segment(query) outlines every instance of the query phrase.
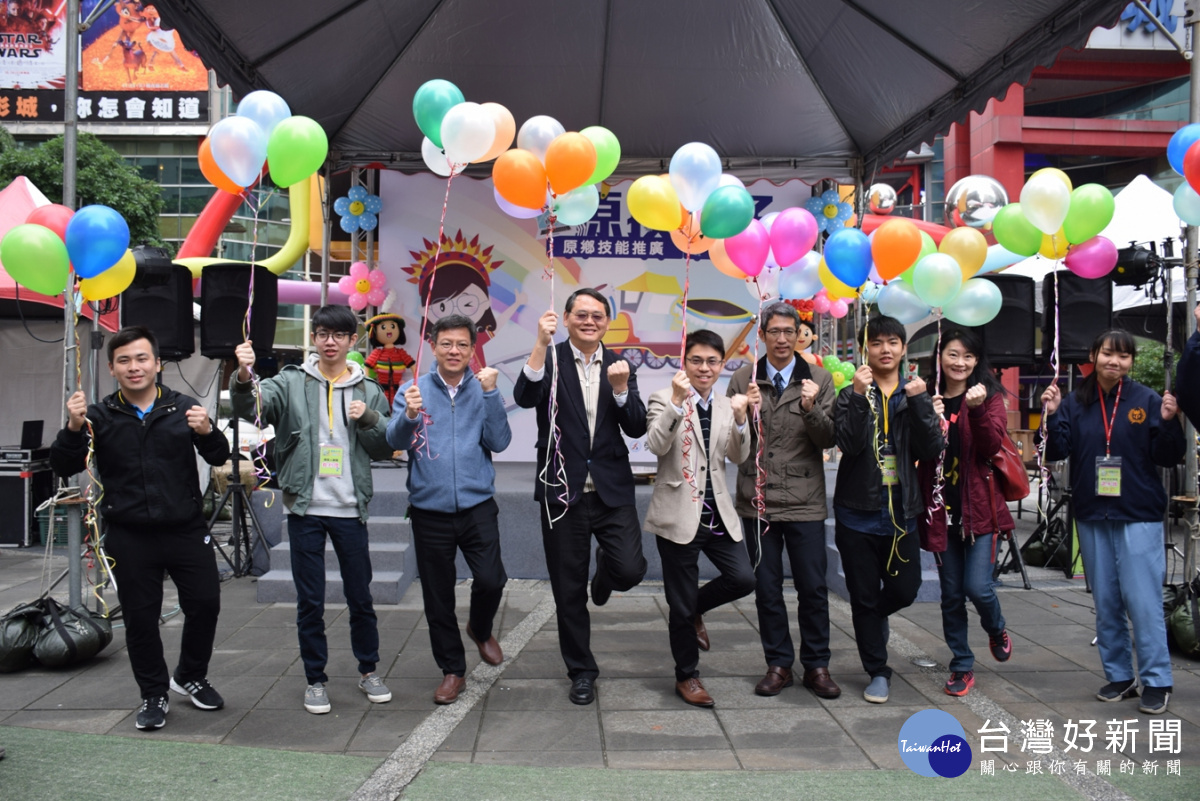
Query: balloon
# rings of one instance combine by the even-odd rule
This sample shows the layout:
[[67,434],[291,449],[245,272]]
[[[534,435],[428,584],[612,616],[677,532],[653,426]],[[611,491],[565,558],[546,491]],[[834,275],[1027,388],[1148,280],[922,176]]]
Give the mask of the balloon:
[[544,168],[537,156],[524,149],[517,148],[506,151],[495,161],[492,171],[492,177],[495,188],[504,199],[518,206],[529,208],[540,208],[545,204],[546,190],[546,177]]
[[630,187],[626,195],[626,201],[633,218],[642,225],[653,230],[668,231],[679,229],[683,223],[677,197],[668,180],[656,175],[648,175],[637,179]]
[[711,240],[712,244],[709,249],[707,254],[713,265],[717,270],[724,274],[734,278],[743,279],[747,277],[730,259],[726,251],[724,240]]
[[1081,277],[1091,279],[1104,277],[1112,271],[1118,259],[1118,252],[1114,243],[1102,236],[1097,236],[1088,241],[1072,246],[1066,256],[1065,263],[1070,270]]
[[863,232],[855,228],[842,228],[835,231],[828,238],[825,244],[824,255],[825,261],[834,277],[847,286],[856,288],[867,280],[871,264],[871,243]]
[[1193,189],[1200,193],[1200,143],[1195,143],[1189,148],[1184,158],[1184,176]]
[[[831,376],[835,389],[841,389],[846,383],[846,377],[840,372],[832,372]],[[824,357],[825,361],[829,357]]]
[[[878,307],[881,313],[894,318],[904,324],[914,323],[926,317],[930,311],[930,307],[919,298],[912,286],[903,282],[892,282],[881,288],[878,299]],[[956,267],[955,272],[961,275]]]
[[993,232],[998,243],[1011,252],[1027,257],[1037,253],[1042,243],[1042,233],[1024,215],[1021,203],[1012,203],[999,210],[993,222]]
[[599,208],[599,189],[594,185],[583,185],[565,194],[559,194],[553,203],[552,208],[557,221],[562,224],[571,226],[580,225],[591,219]]
[[544,115],[538,115],[528,119],[521,127],[517,135],[517,144],[518,148],[528,151],[544,164],[547,150],[552,142],[558,137],[565,133],[565,128],[554,118]]
[[860,289],[859,296],[864,303],[876,303],[881,289],[880,284],[871,283],[867,283]]
[[544,161],[546,172],[551,188],[555,194],[562,194],[584,185],[595,169],[597,158],[595,147],[588,138],[577,132],[567,132],[554,139],[547,149]]
[[442,144],[448,161],[452,164],[467,164],[484,156],[490,149],[496,137],[496,128],[491,113],[479,104],[471,102],[462,102],[450,108],[443,117],[441,128]]
[[1042,244],[1039,250],[1040,254],[1047,259],[1056,260],[1064,258],[1068,252],[1069,244],[1061,230],[1054,235],[1043,235],[1042,240]]
[[868,191],[868,209],[872,214],[881,215],[890,215],[894,210],[898,200],[896,190],[888,184],[878,183],[871,186]]
[[839,299],[841,298],[831,301],[828,313],[833,317],[839,319],[845,317],[848,312],[848,306],[845,299]]
[[832,303],[828,296],[823,293],[817,293],[819,294],[813,298],[813,310],[814,312],[823,314],[828,313]]
[[199,165],[202,173],[207,181],[218,189],[233,194],[239,194],[243,189],[221,171],[217,165],[211,151],[211,143],[207,137],[201,142],[198,152]]
[[941,253],[935,253],[921,259],[915,266],[913,277],[913,288],[922,302],[931,307],[942,307],[957,295],[963,283],[962,271],[958,264],[951,256]]
[[1200,140],[1200,124],[1194,123],[1182,127],[1173,134],[1167,146],[1167,156],[1171,167],[1180,175],[1184,175],[1184,159],[1192,144]]
[[963,178],[953,184],[947,192],[945,202],[945,224],[952,229],[964,226],[980,230],[991,230],[994,219],[1001,209],[1007,205],[1009,201],[1005,188],[998,180],[986,175],[972,175]]
[[81,280],[79,286],[82,295],[85,301],[93,302],[114,297],[126,290],[133,282],[136,272],[136,262],[132,252],[127,250],[116,264],[94,277]]
[[795,264],[783,270],[780,281],[780,290],[781,296],[787,299],[808,299],[815,295],[821,287],[819,268],[821,261],[820,253],[810,251]]
[[805,209],[797,207],[790,207],[780,212],[770,229],[771,249],[776,260],[782,268],[793,264],[812,250],[819,232],[816,221],[812,214]]
[[754,218],[754,200],[746,189],[734,186],[717,187],[707,197],[701,215],[701,224],[703,233],[711,238],[730,238],[744,231]]
[[507,202],[495,187],[493,187],[494,198],[499,208],[510,216],[519,219],[530,219],[538,216],[542,213],[542,209],[533,209],[523,207]]
[[591,126],[580,131],[594,146],[596,153],[596,165],[592,173],[584,183],[589,184],[594,184],[606,179],[614,172],[620,161],[621,151],[619,142],[614,134],[609,130],[601,126]]
[[445,153],[426,136],[422,142],[422,157],[427,167],[437,175],[444,177],[450,176],[453,168],[454,175],[460,173],[465,165],[451,165]]
[[943,314],[950,320],[964,326],[980,326],[992,321],[1000,311],[1003,301],[1003,296],[996,284],[986,279],[974,278],[965,282],[956,297],[942,307]]
[[367,305],[378,306],[382,304],[386,299],[387,291],[382,288],[373,288],[366,293],[366,297]]
[[347,353],[347,361],[352,361],[356,363],[361,367],[365,366],[365,359],[362,353],[358,351],[351,351]]
[[1071,194],[1069,210],[1063,224],[1063,228],[1066,239],[1072,244],[1079,244],[1096,236],[1108,226],[1112,219],[1115,211],[1115,203],[1110,190],[1102,185],[1091,183],[1076,187]]
[[764,270],[758,275],[754,277],[748,277],[745,281],[745,286],[752,299],[758,302],[765,302],[778,299],[779,291],[780,272],[777,268],[772,270]]
[[958,263],[964,281],[974,276],[983,265],[987,257],[988,246],[984,235],[974,228],[964,227],[952,229],[944,236],[939,246],[939,252],[951,256]]
[[375,213],[365,212],[358,216],[358,220],[359,228],[363,231],[372,231],[378,226],[378,218]]
[[218,121],[211,129],[207,139],[216,166],[238,188],[250,186],[259,176],[267,156],[267,138],[259,125],[247,117],[231,116]]
[[315,120],[304,116],[292,116],[277,125],[270,137],[267,148],[267,157],[272,181],[280,188],[286,188],[307,178],[316,172],[325,161],[328,154],[328,139],[324,130]]
[[698,215],[688,215],[692,218],[686,222],[678,229],[670,232],[671,240],[680,251],[695,255],[707,252],[715,241],[704,236],[701,230]]
[[719,156],[711,146],[700,142],[691,142],[680,147],[671,158],[669,166],[670,182],[680,199],[681,204],[689,211],[696,212],[704,208],[708,198],[718,188],[721,177],[721,164]]
[[[1021,210],[1030,223],[1044,234],[1054,234],[1061,228],[1067,214],[1071,198],[1070,189],[1058,176],[1044,171],[1037,171],[1026,183],[1021,192],[1020,199]],[[1016,248],[1009,248],[1019,253]]]
[[832,299],[854,296],[856,289],[843,283],[831,272],[826,259],[822,258],[818,266],[818,276],[826,294]]
[[515,121],[510,111],[503,105],[491,102],[481,104],[481,108],[491,117],[495,130],[495,134],[491,144],[484,155],[474,160],[477,163],[490,161],[496,158],[510,147],[514,141],[516,132]]
[[[768,241],[770,241],[770,236],[774,222],[781,212],[771,212],[761,217],[760,220],[768,234]],[[776,260],[773,251],[769,247],[765,265],[766,268],[779,268],[779,264]]]
[[732,186],[737,186],[745,189],[744,183],[740,179],[733,175],[729,174],[722,174],[717,187]]
[[983,266],[975,275],[980,275],[999,271],[1021,260],[1026,257],[1019,254],[1011,252],[1002,245],[997,244],[989,247],[988,254]]
[[11,278],[23,287],[45,295],[55,295],[63,292],[66,286],[70,267],[68,253],[63,241],[54,231],[41,225],[25,223],[14,227],[8,231],[0,242],[0,262]]
[[66,226],[75,212],[68,207],[58,204],[50,204],[33,209],[24,222],[43,226],[55,232],[59,237],[65,241]]
[[252,120],[258,124],[268,139],[275,128],[278,124],[292,115],[290,108],[285,100],[279,95],[273,92],[265,90],[257,90],[249,93],[237,104],[236,116],[245,117]]
[[443,147],[443,141],[441,135],[441,127],[444,116],[453,106],[462,103],[465,99],[461,91],[451,82],[441,79],[433,79],[423,84],[414,95],[413,104],[414,117],[420,129],[440,151]]
[[752,219],[743,231],[725,240],[725,250],[731,261],[747,276],[757,276],[762,272],[769,249],[769,235],[761,221]]
[[897,218],[888,221],[875,230],[871,238],[871,252],[879,277],[885,281],[891,280],[914,264],[920,255],[923,244],[922,233],[911,221],[901,218]]
[[1049,176],[1054,178],[1063,184],[1069,192],[1074,188],[1069,176],[1063,171],[1057,168],[1047,167],[1035,171],[1030,177],[1031,179],[1045,176]]
[[1184,181],[1179,186],[1174,193],[1173,206],[1178,217],[1185,223],[1192,226],[1200,225],[1200,196]]
[[128,225],[120,213],[104,205],[89,205],[78,210],[68,223],[65,240],[66,248],[76,275],[80,278],[93,278],[116,264],[129,248],[130,234]]

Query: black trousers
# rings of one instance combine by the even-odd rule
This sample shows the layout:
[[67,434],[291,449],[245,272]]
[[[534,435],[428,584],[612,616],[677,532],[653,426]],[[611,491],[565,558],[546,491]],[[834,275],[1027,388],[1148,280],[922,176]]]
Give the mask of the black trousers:
[[[783,595],[784,575],[783,551],[786,549],[798,598],[797,616],[800,635],[800,661],[805,670],[828,667],[831,658],[828,592],[826,581],[827,559],[824,521],[772,521],[761,539],[761,557],[756,572],[756,603],[761,640],[767,665],[791,668],[796,656],[791,636],[787,608]],[[742,525],[751,564],[757,559],[760,539],[754,532],[759,522],[753,518],[743,518]]]
[[507,576],[501,560],[498,524],[498,508],[493,498],[471,508],[452,514],[409,507],[417,563],[433,655],[443,674],[464,675],[466,669],[465,652],[455,613],[456,550],[461,550],[473,577],[468,620],[472,633],[483,642],[492,636],[494,619],[500,604]]
[[[693,540],[685,544],[679,544],[661,537],[656,538],[662,565],[665,594],[669,609],[668,621],[670,644],[675,663],[676,682],[698,676],[699,649],[694,624],[694,618],[722,605],[749,595],[755,588],[755,578],[746,548],[726,534],[715,534],[702,525]],[[698,559],[702,551],[719,571],[719,576],[698,587]]]
[[108,522],[104,546],[113,563],[131,667],[143,698],[167,694],[170,680],[158,624],[162,615],[164,570],[177,587],[180,607],[185,617],[176,676],[181,683],[206,677],[213,647],[220,608],[220,583],[214,553],[204,521],[198,518],[192,522],[167,530],[129,526]]
[[884,628],[888,616],[911,605],[916,599],[921,583],[919,536],[914,532],[901,536],[896,544],[897,554],[892,556],[894,537],[855,531],[838,522],[835,531],[835,542],[841,556],[852,609],[852,620],[858,649],[864,670],[873,678],[878,676],[891,677],[892,671],[887,665],[887,652]]
[[[593,535],[606,554],[604,566],[608,583],[616,591],[628,590],[640,582],[646,573],[647,565],[641,548],[641,530],[635,505],[608,507],[595,492],[581,494],[579,500],[568,508],[565,515],[551,525],[544,505],[539,506],[544,549],[555,602],[561,653],[571,679],[583,675],[598,676],[599,670],[590,647],[590,618],[587,606],[591,539]],[[560,507],[551,506],[551,513],[556,516],[563,511]]]

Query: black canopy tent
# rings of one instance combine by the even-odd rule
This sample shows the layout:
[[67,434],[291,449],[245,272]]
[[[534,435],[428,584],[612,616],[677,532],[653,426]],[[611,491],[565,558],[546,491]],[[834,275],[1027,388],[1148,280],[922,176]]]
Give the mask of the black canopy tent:
[[1094,27],[1115,24],[1126,0],[596,0],[204,0],[182,0],[162,6],[163,17],[239,96],[255,89],[271,89],[286,98],[294,113],[314,117],[329,133],[334,167],[379,163],[398,169],[425,169],[410,100],[424,81],[441,77],[456,82],[469,100],[504,103],[519,123],[536,114],[552,115],[572,131],[597,123],[613,130],[623,144],[622,175],[660,171],[680,144],[706,141],[742,176],[858,182],[1004,92],[1014,82],[1025,82],[1036,65],[1049,65],[1064,47],[1082,47]]

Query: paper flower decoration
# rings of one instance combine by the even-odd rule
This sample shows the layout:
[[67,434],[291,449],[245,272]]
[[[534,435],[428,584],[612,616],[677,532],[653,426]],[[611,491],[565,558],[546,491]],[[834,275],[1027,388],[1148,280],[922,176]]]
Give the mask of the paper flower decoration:
[[364,262],[355,262],[351,266],[349,275],[341,278],[338,283],[339,290],[347,296],[349,308],[359,311],[369,305],[378,306],[384,303],[387,296],[386,289],[387,279],[383,272],[377,269],[370,271]]
[[355,186],[350,189],[347,196],[339,198],[335,201],[334,212],[341,216],[340,225],[343,231],[350,233],[358,230],[371,231],[377,227],[378,223],[377,215],[382,207],[382,202],[379,196],[370,194],[362,186]]
[[851,204],[842,202],[837,190],[828,190],[817,197],[811,198],[806,202],[805,207],[816,219],[819,230],[831,233],[843,227],[848,220],[853,216],[853,209]]

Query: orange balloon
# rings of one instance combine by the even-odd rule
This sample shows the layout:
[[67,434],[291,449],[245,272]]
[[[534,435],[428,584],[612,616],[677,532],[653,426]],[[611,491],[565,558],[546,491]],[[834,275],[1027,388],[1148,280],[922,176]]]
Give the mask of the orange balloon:
[[515,138],[516,128],[514,119],[510,111],[503,105],[496,103],[489,102],[481,104],[481,107],[489,113],[495,125],[495,135],[492,145],[486,153],[472,163],[479,163],[490,161],[498,157],[511,146]]
[[504,152],[494,163],[492,177],[496,189],[505,200],[516,205],[532,209],[542,208],[546,202],[546,172],[540,160],[533,153],[519,148],[515,148]]
[[743,279],[747,277],[745,273],[732,262],[726,251],[723,238],[722,239],[710,240],[712,244],[707,252],[710,259],[714,267],[722,273],[734,278]]
[[890,280],[901,274],[915,262],[920,254],[922,245],[921,230],[910,221],[896,218],[883,223],[874,233],[872,237],[871,252],[879,275],[886,281]]
[[672,242],[682,251],[695,255],[708,252],[715,241],[704,236],[700,229],[699,217],[695,216],[689,226],[686,220],[680,228],[670,232]]
[[209,139],[207,137],[201,142],[198,153],[199,165],[203,175],[210,184],[223,191],[233,194],[239,194],[243,191],[243,187],[239,186],[223,173],[217,165],[212,155]]
[[583,185],[595,170],[597,160],[595,146],[588,138],[577,132],[566,132],[555,138],[547,148],[545,159],[545,171],[552,190],[556,194],[563,194]]

